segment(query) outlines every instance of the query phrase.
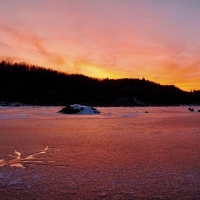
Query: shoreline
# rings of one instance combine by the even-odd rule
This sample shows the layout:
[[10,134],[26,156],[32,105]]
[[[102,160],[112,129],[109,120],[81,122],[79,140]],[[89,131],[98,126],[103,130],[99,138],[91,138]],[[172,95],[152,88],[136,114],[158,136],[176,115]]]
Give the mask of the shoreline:
[[112,103],[114,104],[108,103],[69,103],[63,104],[65,103],[55,104],[26,104],[19,102],[0,102],[0,107],[23,107],[27,106],[32,107],[59,107],[68,106],[72,105],[77,104],[88,106],[97,107],[172,107],[189,106],[200,106],[200,104],[122,104]]

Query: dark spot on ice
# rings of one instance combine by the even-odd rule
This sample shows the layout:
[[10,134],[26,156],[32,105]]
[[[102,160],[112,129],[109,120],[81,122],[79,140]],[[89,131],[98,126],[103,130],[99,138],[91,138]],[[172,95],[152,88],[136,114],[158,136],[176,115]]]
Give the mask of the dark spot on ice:
[[189,111],[194,112],[194,109],[192,108],[188,108]]
[[99,197],[103,198],[107,197],[107,194],[105,193],[103,193],[99,195],[101,196]]

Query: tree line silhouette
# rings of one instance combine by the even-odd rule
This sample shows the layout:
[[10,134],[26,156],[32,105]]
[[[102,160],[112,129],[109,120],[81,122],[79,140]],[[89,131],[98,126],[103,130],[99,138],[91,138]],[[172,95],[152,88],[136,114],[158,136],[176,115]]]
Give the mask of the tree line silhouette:
[[23,62],[21,63],[14,63],[9,60],[2,60],[0,63],[0,102],[20,102],[25,104],[40,105],[67,105],[76,103],[99,106],[112,106],[157,105],[197,104],[200,104],[200,91],[186,92],[172,85],[161,85],[144,79],[131,79],[127,78],[119,79],[100,79],[88,77],[80,74],[68,74],[50,69],[28,64]]

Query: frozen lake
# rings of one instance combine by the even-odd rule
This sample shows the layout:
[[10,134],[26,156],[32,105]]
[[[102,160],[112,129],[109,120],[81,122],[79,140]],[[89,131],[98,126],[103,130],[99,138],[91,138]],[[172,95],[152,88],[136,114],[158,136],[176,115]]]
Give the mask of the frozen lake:
[[199,107],[194,107],[194,112],[188,111],[188,105],[178,107],[157,107],[97,108],[102,114],[84,115],[66,115],[58,113],[61,107],[0,107],[0,200],[29,199],[105,199],[142,199],[200,199],[200,118]]

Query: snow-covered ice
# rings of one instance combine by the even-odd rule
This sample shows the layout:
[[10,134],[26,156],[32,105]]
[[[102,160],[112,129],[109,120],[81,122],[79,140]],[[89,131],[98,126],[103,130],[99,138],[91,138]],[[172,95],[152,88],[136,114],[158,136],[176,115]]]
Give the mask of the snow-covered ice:
[[200,172],[199,168],[200,160],[200,119],[199,106],[194,107],[194,112],[188,111],[188,106],[172,107],[98,107],[100,114],[88,114],[63,115],[59,113],[60,107],[30,107],[6,107],[0,108],[0,187],[1,199],[57,199],[162,199],[200,199]]

